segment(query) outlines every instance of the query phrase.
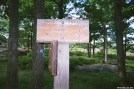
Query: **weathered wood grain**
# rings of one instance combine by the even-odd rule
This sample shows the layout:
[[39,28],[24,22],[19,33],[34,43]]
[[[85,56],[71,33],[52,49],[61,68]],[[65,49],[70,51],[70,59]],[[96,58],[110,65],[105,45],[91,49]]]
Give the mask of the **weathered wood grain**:
[[37,19],[37,40],[35,40],[39,43],[49,43],[54,40],[59,40],[66,41],[70,43],[88,43],[89,41],[89,21],[87,20],[75,20],[59,19],[55,19],[57,20],[51,19]]
[[57,58],[58,56],[57,61],[58,64],[57,65],[57,74],[58,75],[54,76],[54,89],[69,89],[69,44],[67,43],[59,42],[58,45],[58,53]]
[[53,75],[57,75],[57,52],[58,48],[57,50],[58,46],[58,41],[52,41],[49,48],[49,61],[48,68],[52,74]]

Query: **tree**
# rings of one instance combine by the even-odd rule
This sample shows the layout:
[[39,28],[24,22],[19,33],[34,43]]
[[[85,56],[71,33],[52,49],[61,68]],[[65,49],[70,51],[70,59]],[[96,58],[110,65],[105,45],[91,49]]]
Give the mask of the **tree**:
[[9,30],[9,23],[6,19],[2,18],[0,18],[0,24],[1,22],[0,29],[0,41],[2,41],[2,43],[7,43],[7,38],[6,37],[9,32],[8,28]]
[[121,3],[122,3],[121,0],[114,0],[114,4],[115,14],[115,24],[116,34],[116,38],[117,52],[118,67],[118,71],[119,83],[120,86],[126,86],[126,82],[127,84],[126,80],[127,80],[126,76],[125,61],[124,55],[123,40],[123,35],[122,22],[123,24],[122,19],[122,17],[121,6],[122,8]]
[[59,0],[59,2],[58,2],[55,0],[53,1],[57,4],[59,11],[59,17],[57,18],[62,19],[64,15],[63,12],[63,1],[65,0]]
[[[127,1],[121,2],[123,3],[122,6],[122,11],[123,15],[122,16],[124,24],[123,22],[124,35],[124,39],[125,37],[124,42],[124,56],[126,59],[126,51],[128,51],[127,48],[127,42],[129,39],[127,37],[128,33],[129,35],[134,32],[132,31],[133,32],[129,32],[129,28],[131,30],[129,27],[132,22],[133,24],[133,21],[134,19],[130,20],[129,19],[132,17],[133,15],[134,17],[133,7],[134,9],[134,0],[128,0],[130,1],[125,2]],[[128,19],[130,21],[128,22],[127,23]]]
[[56,4],[50,0],[45,0],[45,14],[44,12],[45,16],[45,19],[48,19],[53,18],[54,19],[58,18],[58,13],[57,15],[58,8]]
[[[65,13],[67,9],[68,8],[66,8],[68,3],[70,2],[74,3],[76,1],[72,0],[48,0],[49,1],[53,2],[57,5],[58,9],[58,17],[57,18],[61,19],[67,16],[68,14],[69,16],[69,12]],[[57,9],[57,8],[56,7],[56,9]],[[69,11],[70,11],[70,10],[69,9]],[[47,0],[46,0],[46,1],[47,1]]]
[[[104,42],[104,50],[105,60],[107,63],[107,52],[108,54],[107,50],[108,46],[107,48],[107,39],[108,35],[107,34],[108,30],[106,26],[110,26],[113,16],[111,13],[112,13],[113,5],[112,5],[110,0],[86,0],[86,1],[83,6],[84,10],[86,11],[85,16],[85,17],[89,19],[90,23],[90,31],[91,35],[90,38],[92,42],[92,39],[99,40],[97,39],[102,39],[103,36]],[[94,47],[93,50],[94,52]],[[95,43],[94,41],[93,43]],[[109,5],[106,5],[107,4]]]
[[31,47],[32,49],[32,41],[33,27],[33,14],[34,16],[33,12],[34,10],[33,9],[34,5],[34,1],[32,0],[28,0],[26,3],[24,0],[20,0],[19,10],[20,16],[19,15],[20,19],[19,17],[20,22],[19,27],[20,28],[19,31],[20,29],[19,34],[19,46],[27,47],[28,48],[28,52]]
[[44,18],[44,0],[34,0],[34,23],[33,38],[33,52],[32,67],[32,87],[31,85],[32,89],[43,89],[43,78],[44,64],[44,58],[43,51],[44,49],[43,44],[40,44],[36,43],[36,38],[37,24],[37,19],[41,19]]
[[9,9],[8,4],[9,6],[9,0],[0,0],[0,17],[4,18],[8,18],[9,14]]
[[10,13],[9,28],[9,35],[8,50],[8,58],[7,73],[7,89],[17,89],[18,87],[18,12],[19,0],[10,0]]
[[9,17],[8,19],[9,11],[9,7],[8,6],[9,2],[5,0],[1,0],[0,3],[0,24],[1,22],[0,27],[0,41],[3,43],[7,43],[7,38],[6,37],[9,32],[8,33],[9,25]]

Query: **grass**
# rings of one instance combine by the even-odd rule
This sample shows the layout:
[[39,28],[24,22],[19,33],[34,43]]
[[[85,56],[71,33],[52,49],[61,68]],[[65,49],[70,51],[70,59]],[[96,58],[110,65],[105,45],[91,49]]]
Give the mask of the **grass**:
[[118,78],[116,74],[114,73],[107,72],[95,73],[87,73],[83,74],[85,73],[73,72],[75,73],[71,73],[70,76],[71,76],[70,81],[70,89],[116,89],[117,85]]
[[31,81],[31,70],[27,69],[28,70],[19,70],[18,73],[18,88],[21,89],[30,89]]
[[130,60],[126,60],[126,65],[129,66],[134,67],[134,61]]
[[[108,72],[92,73],[82,73],[74,71],[72,71],[71,73],[70,71],[70,76],[69,89],[117,89],[118,83],[118,77],[117,73],[112,72]],[[18,78],[18,89],[30,89],[31,85],[31,73],[32,73],[31,69],[27,69],[23,70],[19,69]],[[6,62],[0,62],[0,89],[5,89],[6,83]],[[43,89],[53,89],[53,77],[50,72],[46,69],[45,71],[44,69],[44,85]],[[134,75],[132,74],[128,74],[128,80],[129,86],[134,87],[134,82],[133,78],[134,80]]]
[[[85,73],[74,72],[70,72],[70,88],[68,89],[109,89],[107,88],[112,89],[116,88],[114,89],[116,89],[117,83],[117,79],[118,79],[116,74],[114,73],[107,73],[109,72],[103,73],[87,73],[83,74]],[[25,70],[19,70],[18,77],[18,89],[30,89],[31,85],[31,71],[32,73],[31,69],[27,69]],[[47,70],[45,70],[44,73],[44,88],[42,89],[53,89],[53,77],[49,71]],[[0,89],[5,89],[6,83],[6,63],[2,64],[1,62],[0,71],[1,74],[0,79]],[[112,88],[109,88],[110,87]]]
[[[74,71],[70,71],[69,88],[70,89],[117,89],[118,85],[118,74],[113,72],[107,72],[89,73],[83,73],[77,72],[73,70]],[[31,55],[33,54],[29,53],[26,57],[19,57],[20,65],[19,63],[18,78],[18,89],[30,89],[31,87],[31,81],[32,73],[31,66],[27,67],[24,66],[26,65],[30,62],[31,65]],[[74,50],[70,52],[70,70],[74,69],[72,67],[79,65],[88,64],[98,63],[103,59],[101,55],[96,55],[97,58],[87,58],[87,53],[83,52],[77,52],[82,49],[71,49]],[[0,57],[0,89],[6,89],[6,76],[7,62],[7,58],[3,58],[2,61]],[[53,77],[50,72],[49,72],[47,68],[47,64],[48,60],[45,60],[45,66],[44,75],[43,80],[44,78],[44,84],[43,89],[53,89]],[[130,87],[134,87],[134,75],[131,73],[127,73],[128,85]],[[127,56],[128,60],[126,61],[126,65],[133,66],[134,68],[134,62],[133,57],[128,57]],[[115,57],[114,53],[113,55],[108,55],[108,56],[112,62]],[[47,56],[48,52],[49,51],[44,51],[47,53],[45,53]],[[28,59],[28,60],[25,59],[29,58]],[[132,59],[130,60],[129,60],[130,58]],[[47,59],[49,58],[44,58]],[[21,67],[22,65],[22,69]],[[26,61],[26,64],[25,63]]]
[[6,70],[7,66],[6,68],[6,63],[4,63],[0,61],[0,89],[5,89],[6,83]]

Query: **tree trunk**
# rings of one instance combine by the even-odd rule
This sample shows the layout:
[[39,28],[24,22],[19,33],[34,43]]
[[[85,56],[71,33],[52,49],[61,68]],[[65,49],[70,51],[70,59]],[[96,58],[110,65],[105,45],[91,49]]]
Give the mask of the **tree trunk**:
[[61,19],[64,17],[63,10],[63,0],[57,0],[59,1],[55,0],[51,0],[56,4],[57,4],[59,12],[59,14],[58,18]]
[[43,78],[44,64],[44,51],[43,44],[40,44],[36,43],[36,39],[37,25],[37,19],[41,19],[44,18],[44,0],[34,0],[34,24],[33,39],[33,52],[32,67],[32,84],[31,88],[32,87],[31,89],[43,89]]
[[63,17],[63,0],[60,0],[58,4],[59,12],[59,19],[62,19]]
[[90,41],[87,45],[88,57],[91,58],[91,43]]
[[29,45],[30,39],[29,41],[30,37],[30,33],[28,33],[28,35],[27,40],[28,38],[27,43],[28,51],[29,53],[30,43]]
[[122,24],[122,20],[121,5],[121,0],[114,0],[115,14],[115,22],[116,36],[117,51],[118,68],[119,85],[122,86],[126,86],[126,79],[127,81],[126,76],[125,62],[124,55],[123,40],[123,33]]
[[104,37],[104,41],[105,47],[104,45],[105,49],[104,47],[105,53],[105,62],[107,62],[107,56],[108,52],[107,45],[107,30],[105,26],[106,25],[102,26],[104,27],[105,34],[104,32],[105,35]]
[[87,45],[88,57],[91,58],[91,40],[90,39],[91,33],[89,31],[89,43]]
[[[95,57],[95,38],[93,41],[93,49],[92,47],[93,51],[93,57]],[[94,32],[94,34],[95,34],[95,33]]]
[[33,42],[33,38],[32,40],[33,36],[33,33],[31,31],[30,36],[31,40],[30,45],[32,50]]
[[19,17],[18,12],[19,0],[10,0],[10,12],[9,27],[9,35],[8,50],[8,57],[7,72],[7,89],[18,89],[18,15]]
[[124,45],[124,57],[126,60],[126,49],[127,39],[126,30],[125,32],[125,38],[124,42],[125,40]]

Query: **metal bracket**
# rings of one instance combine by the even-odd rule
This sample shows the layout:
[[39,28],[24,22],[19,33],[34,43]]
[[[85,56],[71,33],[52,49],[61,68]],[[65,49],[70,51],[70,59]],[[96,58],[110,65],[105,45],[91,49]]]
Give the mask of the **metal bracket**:
[[52,74],[52,75],[56,76],[54,75],[57,75],[57,55],[58,45],[58,41],[52,41],[49,48],[49,61],[48,68]]

